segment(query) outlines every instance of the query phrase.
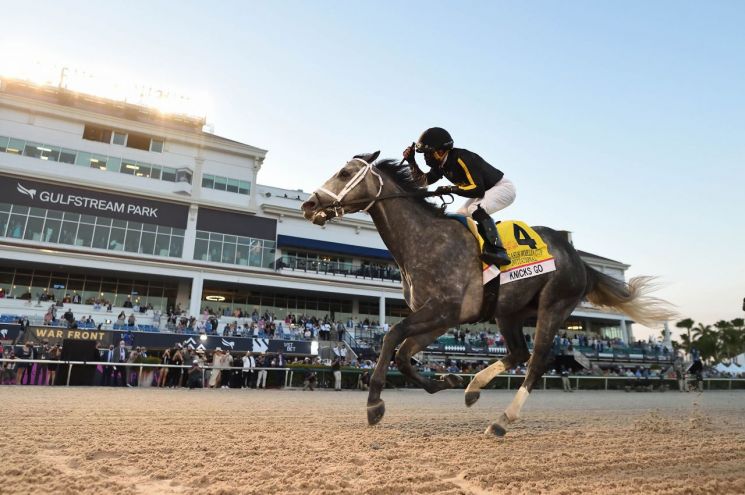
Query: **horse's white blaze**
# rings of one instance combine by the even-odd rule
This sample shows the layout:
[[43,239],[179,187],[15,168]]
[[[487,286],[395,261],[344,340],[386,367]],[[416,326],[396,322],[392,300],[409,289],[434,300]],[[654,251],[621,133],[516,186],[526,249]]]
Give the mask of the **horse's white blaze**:
[[529,392],[525,386],[521,386],[515,396],[512,402],[509,407],[505,410],[505,414],[511,423],[519,418],[521,410],[524,404],[528,397]]
[[505,371],[505,366],[502,360],[501,360],[494,363],[485,369],[479,371],[466,388],[466,392],[474,392],[479,390],[485,386],[495,377]]

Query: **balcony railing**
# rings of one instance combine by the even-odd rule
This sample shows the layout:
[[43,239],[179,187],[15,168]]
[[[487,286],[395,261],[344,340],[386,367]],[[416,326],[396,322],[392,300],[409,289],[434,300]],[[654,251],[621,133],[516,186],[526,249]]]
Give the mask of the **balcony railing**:
[[364,264],[357,265],[346,262],[314,260],[300,257],[285,255],[276,261],[276,270],[287,270],[336,276],[378,280],[386,280],[400,282],[401,278],[399,268],[392,266],[383,267]]

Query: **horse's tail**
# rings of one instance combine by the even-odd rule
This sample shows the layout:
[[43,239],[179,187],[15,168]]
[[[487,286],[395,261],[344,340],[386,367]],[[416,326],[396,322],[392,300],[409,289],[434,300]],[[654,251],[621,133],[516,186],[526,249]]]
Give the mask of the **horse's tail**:
[[654,277],[642,276],[631,278],[628,283],[600,272],[585,264],[588,280],[585,296],[589,302],[601,308],[612,308],[625,314],[636,322],[646,326],[653,326],[675,318],[677,314],[670,303],[666,300],[648,295],[658,287],[654,282]]

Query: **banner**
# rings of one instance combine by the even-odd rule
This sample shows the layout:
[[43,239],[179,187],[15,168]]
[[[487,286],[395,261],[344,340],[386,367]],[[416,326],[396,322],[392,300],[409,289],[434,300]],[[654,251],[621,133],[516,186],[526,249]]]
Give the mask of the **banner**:
[[53,210],[78,213],[179,228],[186,229],[189,206],[158,201],[131,196],[124,196],[111,193],[51,184],[24,179],[0,176],[0,196],[3,202]]
[[[101,348],[107,348],[110,344],[117,345],[123,339],[127,346],[143,346],[150,350],[159,350],[176,347],[179,343],[185,348],[190,347],[213,352],[218,346],[225,351],[244,353],[250,351],[257,353],[281,353],[289,355],[311,355],[313,350],[311,341],[294,341],[259,338],[229,337],[210,335],[202,339],[200,335],[192,335],[168,333],[133,332],[117,330],[74,329],[46,326],[29,326],[19,345],[25,342],[42,343],[46,340],[50,345],[61,344],[64,339],[91,340],[98,342]],[[0,324],[0,340],[6,344],[15,340],[20,332],[20,325],[15,323]],[[317,346],[314,351],[317,355]]]

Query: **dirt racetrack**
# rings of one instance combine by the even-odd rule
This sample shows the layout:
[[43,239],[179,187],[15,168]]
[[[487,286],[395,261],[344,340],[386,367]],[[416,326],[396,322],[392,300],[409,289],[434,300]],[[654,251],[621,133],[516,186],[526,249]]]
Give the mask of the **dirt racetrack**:
[[445,391],[432,397],[420,390],[385,390],[387,414],[380,426],[366,426],[365,393],[350,391],[162,390],[148,389],[1,387],[0,395],[3,429],[0,493],[139,494],[162,493],[237,494],[383,494],[600,493],[669,494],[688,493],[745,494],[745,392],[713,392],[705,394],[535,391],[528,401],[522,418],[503,439],[483,438],[482,431],[511,400],[512,391],[483,391],[481,399],[471,410],[464,407],[462,391]]

